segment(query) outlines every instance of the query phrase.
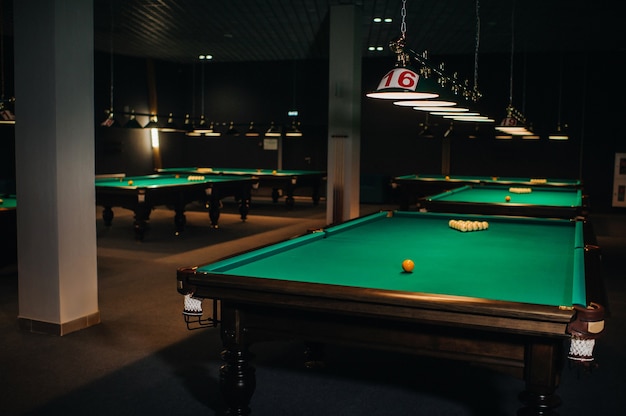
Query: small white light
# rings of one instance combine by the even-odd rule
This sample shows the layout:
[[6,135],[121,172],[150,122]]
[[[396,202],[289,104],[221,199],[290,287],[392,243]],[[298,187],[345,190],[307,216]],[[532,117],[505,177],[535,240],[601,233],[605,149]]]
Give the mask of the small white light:
[[368,49],[370,51],[375,51],[376,48],[373,46],[369,46]]
[[378,23],[382,22],[382,19],[379,17],[375,17],[374,19],[373,17],[373,22]]
[[382,51],[385,49],[381,46],[379,46],[375,49],[378,51]]
[[159,148],[159,136],[158,129],[156,128],[152,128],[151,131],[151,142],[152,148]]
[[385,23],[389,23],[393,22],[393,19],[391,18],[385,18],[384,21]]
[[289,111],[288,112],[288,116],[293,117],[294,117],[298,116],[298,110],[291,110]]

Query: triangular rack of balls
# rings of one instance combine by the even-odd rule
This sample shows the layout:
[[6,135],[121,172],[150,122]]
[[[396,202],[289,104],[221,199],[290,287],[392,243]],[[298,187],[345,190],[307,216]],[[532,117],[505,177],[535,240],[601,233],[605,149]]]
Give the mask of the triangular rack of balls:
[[449,220],[449,227],[456,230],[463,232],[480,231],[487,230],[489,227],[489,223],[486,221],[457,220],[456,220]]
[[524,187],[510,187],[508,192],[520,194],[530,193],[532,192],[532,188]]

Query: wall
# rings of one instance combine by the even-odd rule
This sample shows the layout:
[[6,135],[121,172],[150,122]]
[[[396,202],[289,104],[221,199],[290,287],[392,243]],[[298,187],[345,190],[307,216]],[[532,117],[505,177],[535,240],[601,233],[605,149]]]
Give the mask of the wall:
[[[487,136],[471,140],[466,135],[474,127],[456,124],[450,147],[451,172],[457,174],[473,174],[575,178],[583,179],[595,210],[612,210],[611,203],[614,153],[626,151],[626,133],[619,129],[624,106],[620,100],[626,91],[625,84],[617,81],[624,70],[624,52],[598,53],[584,55],[571,53],[519,56],[515,61],[513,104],[524,113],[542,137],[540,142],[494,141],[492,129],[488,129]],[[238,128],[245,129],[250,120],[265,128],[271,122],[289,124],[286,112],[294,106],[299,109],[304,138],[284,140],[283,168],[324,170],[326,165],[328,73],[327,61],[237,64],[205,63],[204,112],[208,120],[243,123]],[[441,120],[430,119],[438,138],[427,140],[417,135],[425,116],[419,112],[364,98],[362,113],[362,172],[366,175],[390,176],[419,172],[441,172],[442,133],[449,126]],[[191,138],[179,133],[161,133],[162,166],[211,165],[275,168],[278,159],[276,152],[263,150],[258,140],[243,137]],[[202,111],[201,66],[154,61],[158,113],[164,115],[172,111],[178,118],[187,113],[198,116]],[[96,169],[98,173],[125,171],[130,174],[151,173],[153,168],[147,131],[132,132],[98,127],[96,133]],[[148,112],[147,62],[143,59],[114,56],[114,107],[119,111]],[[479,86],[484,95],[480,103],[499,123],[509,101],[510,57],[505,55],[480,56]],[[106,54],[95,53],[95,124],[104,120],[110,97],[110,57]],[[364,60],[363,66],[363,91],[372,90],[394,63],[390,58]],[[558,86],[560,81],[563,89],[561,119],[568,124],[571,138],[568,142],[547,142],[545,136],[558,120]],[[473,57],[454,56],[431,59],[472,76]],[[12,143],[2,138],[2,152],[12,152]]]

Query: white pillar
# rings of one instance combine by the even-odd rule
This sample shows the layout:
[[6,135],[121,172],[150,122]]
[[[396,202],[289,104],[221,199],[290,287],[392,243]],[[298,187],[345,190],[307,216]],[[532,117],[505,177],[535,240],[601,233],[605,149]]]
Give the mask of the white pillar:
[[97,261],[94,172],[93,49],[93,5],[91,1],[77,0],[22,0],[14,2],[15,86],[16,102],[16,173],[18,252],[19,325],[22,329],[62,335],[99,323],[97,284]]
[[328,147],[327,204],[327,223],[337,223],[359,216],[360,156],[361,92],[361,9],[354,5],[331,6],[330,17],[329,87]]

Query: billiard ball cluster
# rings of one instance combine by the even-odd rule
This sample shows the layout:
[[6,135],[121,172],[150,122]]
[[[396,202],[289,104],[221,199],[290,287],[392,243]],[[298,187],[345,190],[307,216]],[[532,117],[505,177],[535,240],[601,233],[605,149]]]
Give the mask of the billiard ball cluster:
[[449,220],[449,227],[456,230],[463,232],[479,231],[483,230],[487,230],[489,227],[489,223],[486,221],[481,221],[459,220]]
[[509,192],[519,194],[523,194],[530,193],[532,192],[532,188],[522,187],[511,187],[510,189],[509,187]]
[[205,176],[201,175],[189,175],[187,178],[188,181],[203,181],[205,178]]

